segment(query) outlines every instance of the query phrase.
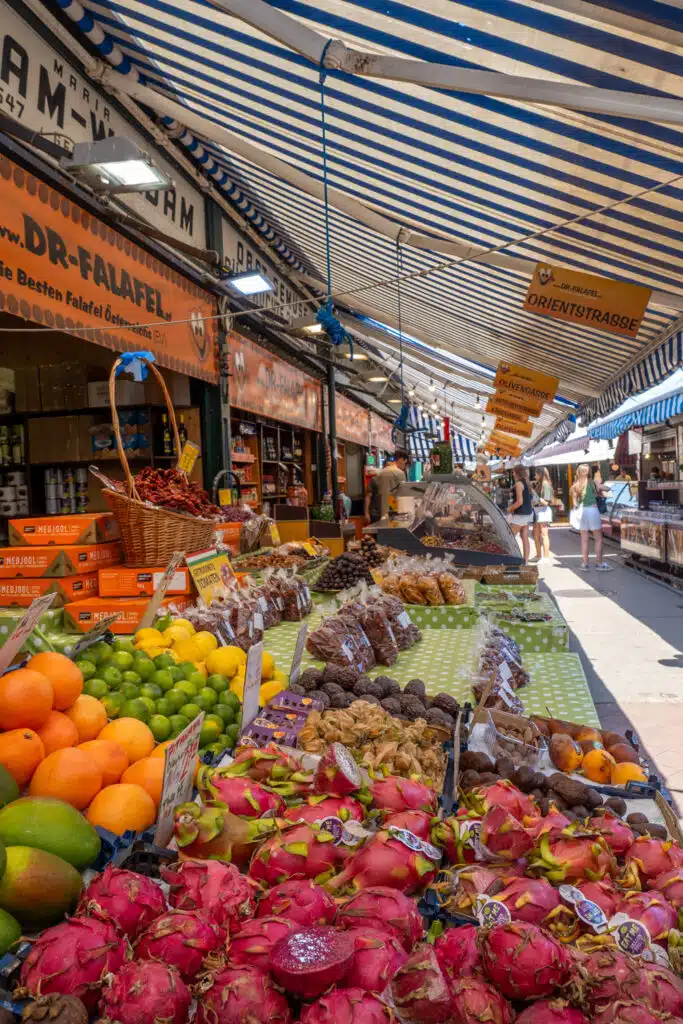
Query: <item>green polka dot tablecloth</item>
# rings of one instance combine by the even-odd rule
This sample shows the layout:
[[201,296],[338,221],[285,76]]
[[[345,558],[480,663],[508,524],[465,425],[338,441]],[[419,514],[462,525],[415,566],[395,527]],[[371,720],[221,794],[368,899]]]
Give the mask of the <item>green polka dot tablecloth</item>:
[[490,585],[477,582],[475,590],[475,600],[479,603],[485,602],[487,597],[496,592],[504,591],[513,594],[534,593],[537,589],[537,584]]
[[600,728],[600,722],[578,654],[574,653],[552,653],[548,654],[524,654],[523,664],[532,678],[530,684],[516,692],[523,702],[526,713],[547,716],[549,711],[556,717],[582,724]]
[[569,628],[555,605],[547,594],[542,594],[540,601],[522,603],[515,605],[531,612],[538,611],[552,616],[552,621],[524,623],[506,617],[506,612],[497,605],[485,605],[487,616],[518,643],[522,652],[535,653],[567,652],[569,645]]

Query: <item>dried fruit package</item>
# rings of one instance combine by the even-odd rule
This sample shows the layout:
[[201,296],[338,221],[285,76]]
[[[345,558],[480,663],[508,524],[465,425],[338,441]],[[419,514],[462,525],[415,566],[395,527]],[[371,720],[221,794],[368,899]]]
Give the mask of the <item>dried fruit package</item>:
[[350,614],[359,622],[371,645],[377,664],[391,666],[396,662],[399,652],[399,647],[391,624],[385,611],[377,601],[357,601],[343,607],[343,612]]
[[444,597],[439,584],[439,580],[437,576],[429,573],[423,573],[417,579],[417,585],[424,597],[426,602],[430,606],[443,606],[445,603]]
[[400,590],[402,599],[408,604],[421,605],[426,606],[428,602],[419,584],[420,576],[416,573],[406,573],[400,577]]
[[264,581],[263,585],[257,588],[253,592],[257,600],[259,608],[263,616],[264,624],[264,629],[267,630],[281,624],[283,615],[281,606],[282,602],[278,600],[279,596],[278,591],[276,586],[269,581],[272,576],[272,571],[267,570],[264,574]]
[[312,611],[312,600],[308,586],[302,578],[295,575],[288,575],[280,573],[277,582],[279,594],[282,600],[282,617],[284,621],[300,621]]
[[465,604],[467,600],[466,592],[461,582],[450,572],[441,572],[438,578],[440,587],[445,599],[447,605],[452,606]]
[[362,672],[374,666],[375,659],[372,647],[364,631],[356,619],[350,615],[337,614],[327,619],[315,630],[308,634],[305,647],[312,656],[329,664],[344,666],[352,666]]
[[385,593],[376,603],[386,615],[391,626],[399,651],[407,650],[421,639],[420,629],[413,624],[400,599]]

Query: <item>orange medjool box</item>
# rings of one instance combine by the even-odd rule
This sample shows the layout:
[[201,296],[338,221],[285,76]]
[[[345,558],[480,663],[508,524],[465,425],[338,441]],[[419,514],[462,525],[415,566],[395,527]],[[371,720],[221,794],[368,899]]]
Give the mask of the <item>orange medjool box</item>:
[[9,540],[11,545],[16,546],[74,545],[81,544],[99,544],[118,540],[120,535],[117,521],[111,513],[78,514],[76,515],[53,516],[13,519],[9,523]]
[[119,564],[122,560],[122,549],[119,541],[90,545],[5,547],[0,549],[0,578],[31,577],[46,577],[55,578],[87,573],[103,567]]
[[[70,632],[86,632],[103,618],[116,613],[121,617],[110,626],[111,631],[116,634],[131,634],[135,632],[149,602],[149,598],[107,598],[96,597],[70,603],[64,607],[65,621],[65,631]],[[174,605],[178,610],[182,610],[191,604],[191,597],[164,598],[162,606]]]
[[71,602],[98,595],[98,580],[96,571],[57,579],[41,578],[26,578],[0,579],[0,607],[28,607],[34,599],[48,593],[55,593],[51,608],[57,608]]
[[[99,570],[99,596],[103,598],[114,597],[125,597],[152,596],[165,571],[164,567],[158,568],[129,568],[122,566],[120,567],[103,569]],[[190,594],[192,590],[192,583],[189,571],[186,567],[180,567],[176,571],[167,592],[169,594]]]

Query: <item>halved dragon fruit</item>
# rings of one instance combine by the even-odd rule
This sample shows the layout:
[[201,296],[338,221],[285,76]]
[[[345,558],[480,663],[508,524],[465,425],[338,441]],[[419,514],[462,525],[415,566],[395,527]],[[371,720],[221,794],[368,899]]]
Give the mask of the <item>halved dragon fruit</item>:
[[391,1008],[370,993],[357,988],[335,989],[303,1009],[300,1020],[301,1024],[392,1024],[396,1019]]
[[[287,1000],[276,988],[268,974],[248,964],[230,964],[209,978],[198,999],[197,1011],[193,1024],[262,1024],[291,1024],[292,1016]],[[157,1018],[153,1015],[144,1020],[144,1024],[157,1024]]]
[[385,930],[370,928],[361,929],[355,928],[348,933],[354,939],[354,952],[353,961],[344,983],[348,987],[361,989],[370,992],[381,993],[407,958],[407,954],[398,939]]
[[237,934],[231,938],[228,947],[229,960],[234,963],[248,964],[268,972],[272,949],[280,940],[298,930],[299,926],[295,922],[282,917],[260,917],[244,923]]
[[158,960],[168,965],[176,967],[185,982],[192,981],[202,968],[205,957],[216,951],[224,945],[226,937],[225,929],[212,922],[206,914],[184,911],[170,911],[161,915],[140,936],[135,946],[136,957],[141,960]]
[[314,781],[314,788],[318,793],[341,797],[348,796],[362,788],[363,779],[358,765],[349,750],[342,744],[334,741],[330,746],[319,762]]
[[370,928],[386,930],[398,937],[406,951],[410,951],[423,936],[423,920],[415,901],[396,889],[384,886],[376,886],[363,889],[344,903],[339,909],[337,917],[337,926],[343,929]]
[[271,972],[277,982],[288,992],[303,999],[315,999],[332,986],[343,982],[350,970],[353,963],[355,944],[351,933],[338,930],[329,926],[299,929],[280,940],[272,950],[270,965]]
[[332,924],[337,912],[337,906],[333,898],[320,886],[309,880],[298,880],[280,883],[267,891],[259,901],[256,918],[267,916],[285,917],[303,927],[310,927],[315,925]]

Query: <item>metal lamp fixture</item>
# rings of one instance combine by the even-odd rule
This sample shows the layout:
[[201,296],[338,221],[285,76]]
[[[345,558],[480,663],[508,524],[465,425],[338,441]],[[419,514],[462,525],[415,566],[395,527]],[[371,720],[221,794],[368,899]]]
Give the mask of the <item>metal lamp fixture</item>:
[[95,191],[117,194],[122,193],[167,190],[174,188],[174,184],[168,175],[154,164],[148,153],[142,149],[131,139],[114,136],[91,143],[76,143],[71,154],[61,159],[61,167],[81,179]]
[[266,293],[274,290],[274,286],[262,273],[255,271],[250,271],[230,276],[224,279],[224,282],[228,288],[244,296],[249,296]]

